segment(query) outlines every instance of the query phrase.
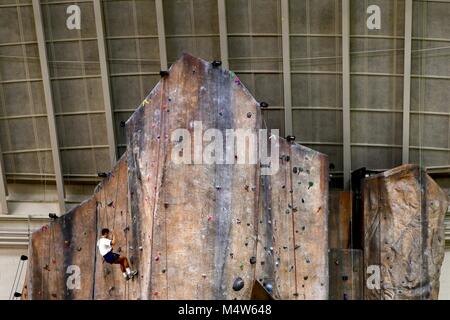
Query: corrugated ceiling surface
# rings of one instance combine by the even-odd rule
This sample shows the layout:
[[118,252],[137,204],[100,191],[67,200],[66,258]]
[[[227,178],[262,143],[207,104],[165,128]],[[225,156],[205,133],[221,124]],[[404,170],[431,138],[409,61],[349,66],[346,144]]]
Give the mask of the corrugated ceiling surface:
[[[360,0],[361,1],[351,1],[351,39],[350,47],[351,55],[351,131],[352,153],[352,168],[356,169],[365,166],[371,168],[387,169],[402,164],[402,156],[403,87],[404,23],[405,4],[403,0],[380,0],[376,1]],[[381,30],[369,30],[367,26],[367,16],[366,11],[370,4],[377,4],[382,11]]]
[[118,146],[118,156],[122,155],[126,148],[125,130],[120,126],[121,121],[126,121],[132,113],[159,80],[160,63],[155,4],[154,0],[139,0],[127,1],[116,0],[112,1],[103,1],[103,10],[105,25],[105,33],[111,92],[114,115],[114,120],[116,139]]
[[217,0],[175,0],[173,1],[163,1],[163,5],[165,20],[166,43],[167,49],[168,62],[172,63],[179,58],[182,52],[188,52],[193,55],[208,60],[220,60]]
[[[385,169],[401,164],[403,102],[404,0],[351,0],[351,136],[353,169],[363,166],[373,169]],[[67,14],[64,10],[74,2],[62,0],[43,0],[41,4],[63,171],[66,180],[73,178],[95,179],[96,172],[108,170],[110,165],[97,39],[92,1],[85,0],[77,2],[81,9],[82,30],[68,30],[66,24]],[[342,21],[340,0],[290,0],[289,5],[289,26],[293,132],[299,142],[328,154],[336,172],[342,172]],[[53,168],[31,0],[0,0],[0,143],[8,178],[53,179]],[[450,162],[450,94],[448,88],[450,77],[450,3],[414,0],[410,143],[410,161],[426,166],[448,166]],[[119,122],[126,120],[159,79],[160,60],[155,0],[103,0],[102,4],[115,136],[119,155],[124,151],[125,136]],[[282,57],[281,0],[226,0],[226,19],[230,68],[235,71],[257,100],[269,102],[270,108],[263,112],[267,127],[280,129],[284,136],[284,110]],[[164,0],[163,5],[168,63],[172,63],[184,50],[207,60],[221,59],[217,0]],[[367,7],[373,3],[381,7],[381,30],[367,30]]]
[[84,2],[78,3],[82,13],[82,28],[78,30],[69,30],[66,26],[66,20],[68,16],[66,13],[67,3],[48,1],[42,3],[41,7],[44,25],[44,29],[52,90],[63,172],[66,177],[81,176],[90,176],[95,177],[97,172],[108,170],[109,157],[103,97],[102,92],[98,51],[93,6],[91,2]]
[[263,111],[263,118],[268,128],[280,129],[280,134],[284,137],[284,110],[282,59],[281,14],[280,1],[276,0],[228,0],[226,4],[229,57],[230,69],[234,71],[258,101],[266,101],[269,105],[269,109]]
[[298,141],[310,147],[329,155],[330,161],[334,166],[333,171],[343,172],[342,149],[342,64],[341,49],[342,45],[341,36],[341,2],[332,0],[321,0],[319,1],[290,1],[290,31],[291,53],[292,93],[292,104],[293,131]]
[[411,147],[410,151],[411,161],[418,163],[423,163],[429,166],[437,166],[448,165],[450,161],[450,63],[450,3],[414,1],[413,24],[412,62],[411,129],[410,133]]
[[20,6],[15,5],[16,1],[1,1],[3,6],[0,10],[0,140],[6,175],[11,179],[29,178],[42,180],[46,178],[53,179],[53,167],[45,106],[36,38],[31,0],[20,2]]

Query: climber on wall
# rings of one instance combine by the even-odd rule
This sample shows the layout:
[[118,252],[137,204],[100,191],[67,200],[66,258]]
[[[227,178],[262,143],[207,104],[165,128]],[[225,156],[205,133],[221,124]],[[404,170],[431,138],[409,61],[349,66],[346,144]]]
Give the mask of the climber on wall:
[[130,268],[128,258],[113,252],[113,247],[116,243],[114,234],[115,233],[111,232],[112,239],[109,239],[110,229],[104,228],[101,232],[101,236],[97,243],[98,248],[100,253],[103,257],[105,261],[111,264],[119,264],[125,280],[129,280],[133,278],[137,273],[137,271],[132,271]]

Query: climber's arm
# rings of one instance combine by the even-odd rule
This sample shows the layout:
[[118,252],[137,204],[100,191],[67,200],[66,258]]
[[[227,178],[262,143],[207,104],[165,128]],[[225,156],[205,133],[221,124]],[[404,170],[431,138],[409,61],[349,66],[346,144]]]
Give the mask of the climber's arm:
[[116,243],[115,234],[114,236],[114,231],[111,231],[112,235],[111,246],[114,246]]

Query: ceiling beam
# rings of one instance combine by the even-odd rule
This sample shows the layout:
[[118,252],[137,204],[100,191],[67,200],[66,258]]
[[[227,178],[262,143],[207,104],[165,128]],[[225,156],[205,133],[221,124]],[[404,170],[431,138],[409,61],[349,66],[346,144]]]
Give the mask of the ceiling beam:
[[158,36],[159,44],[159,51],[161,67],[161,70],[167,70],[168,68],[167,54],[166,45],[166,41],[164,21],[163,5],[162,0],[155,0],[156,11],[157,25]]
[[111,169],[115,164],[117,159],[116,144],[114,129],[114,114],[111,101],[111,97],[107,59],[104,31],[104,23],[101,0],[93,2],[96,28],[98,49],[100,66],[104,106],[105,110],[106,122],[107,138],[109,147],[109,151],[111,163]]
[[343,127],[343,160],[344,182],[344,190],[350,190],[351,172],[351,138],[350,105],[350,0],[342,0],[342,87]]
[[55,117],[51,84],[49,74],[48,62],[46,48],[46,44],[45,40],[41,9],[39,0],[33,0],[32,2],[34,17],[40,64],[41,68],[42,78],[47,116],[52,153],[52,157],[55,175],[59,209],[60,215],[66,211],[65,204],[65,198],[64,183],[61,164]]
[[293,134],[292,111],[292,104],[291,81],[290,49],[289,10],[289,0],[281,0],[281,9],[282,42],[283,68],[284,111],[285,123],[285,136]]
[[9,212],[8,208],[7,195],[8,191],[7,190],[6,177],[4,168],[3,155],[2,157],[1,145],[0,147],[0,203],[1,209],[0,213],[3,214],[8,214]]
[[[7,181],[4,167],[3,154],[2,149],[0,144],[0,206],[1,206],[0,210],[0,214],[9,214],[7,199],[8,190],[7,187]],[[6,104],[3,85],[4,84],[0,83],[0,93],[1,104],[6,107]],[[0,74],[0,81],[1,83],[2,77],[1,72]]]
[[405,164],[409,163],[410,135],[410,113],[411,91],[411,71],[412,27],[412,0],[405,0],[405,25],[404,38],[405,36],[404,45],[404,73],[403,96],[403,131],[402,154],[402,163]]
[[229,69],[228,45],[227,23],[226,12],[226,7],[225,0],[218,0],[218,12],[219,28],[220,44],[220,48],[221,58],[222,64],[225,69]]

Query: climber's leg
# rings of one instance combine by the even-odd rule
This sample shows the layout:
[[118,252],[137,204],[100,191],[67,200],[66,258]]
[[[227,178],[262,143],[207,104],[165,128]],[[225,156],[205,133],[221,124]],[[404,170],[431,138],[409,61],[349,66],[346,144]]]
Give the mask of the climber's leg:
[[126,257],[120,256],[116,263],[120,264],[120,267],[122,272],[126,272],[127,270],[125,269],[129,268],[129,266],[128,259]]
[[126,280],[133,278],[137,273],[137,271],[132,271],[130,268],[129,262],[127,257],[121,256],[120,256],[117,261],[116,263],[120,264],[121,270]]

